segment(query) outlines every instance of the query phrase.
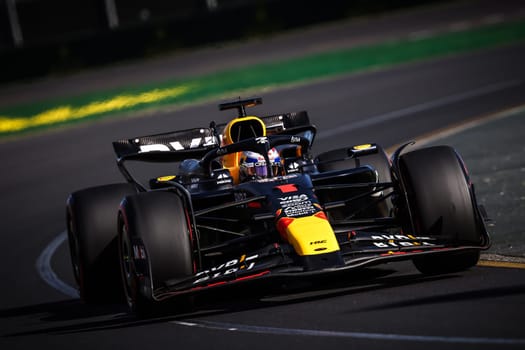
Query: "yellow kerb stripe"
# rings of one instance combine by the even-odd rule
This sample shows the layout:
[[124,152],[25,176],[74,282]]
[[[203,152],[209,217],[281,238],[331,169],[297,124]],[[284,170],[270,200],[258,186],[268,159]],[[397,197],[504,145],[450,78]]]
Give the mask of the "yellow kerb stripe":
[[80,107],[76,108],[69,106],[60,106],[29,117],[14,117],[0,116],[0,133],[18,131],[33,127],[48,125],[85,118],[94,115],[133,107],[142,104],[157,102],[169,98],[177,97],[183,94],[189,90],[189,86],[177,86],[177,87],[165,89],[156,89],[135,95],[119,95],[109,99],[100,101],[96,101]]
[[513,262],[500,261],[484,260],[480,260],[477,265],[479,266],[490,267],[514,268],[521,269],[525,269],[525,263]]

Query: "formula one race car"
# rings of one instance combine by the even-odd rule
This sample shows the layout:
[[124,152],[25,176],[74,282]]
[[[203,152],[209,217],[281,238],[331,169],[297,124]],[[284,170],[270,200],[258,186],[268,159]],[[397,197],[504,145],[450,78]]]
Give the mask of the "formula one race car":
[[[113,143],[118,165],[127,182],[84,189],[70,194],[67,203],[67,228],[73,268],[82,299],[89,303],[109,302],[120,296],[140,316],[150,316],[165,302],[182,299],[205,290],[275,277],[310,276],[339,272],[396,260],[410,259],[423,274],[453,273],[474,266],[479,258],[480,250],[487,249],[490,243],[484,210],[477,204],[474,189],[462,160],[453,148],[446,146],[429,147],[403,152],[410,143],[401,146],[389,157],[379,145],[373,143],[349,146],[313,156],[310,151],[316,132],[305,111],[262,117],[246,116],[246,108],[262,103],[262,98],[256,97],[219,104],[220,110],[237,109],[238,117],[223,125],[212,123],[207,127],[121,140]],[[130,170],[130,161],[168,163],[177,173],[163,174],[141,181]]]

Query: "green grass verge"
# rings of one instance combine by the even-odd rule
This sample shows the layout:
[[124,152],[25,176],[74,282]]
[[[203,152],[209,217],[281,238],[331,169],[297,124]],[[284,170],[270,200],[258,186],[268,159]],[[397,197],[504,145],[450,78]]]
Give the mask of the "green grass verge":
[[139,111],[146,108],[154,108],[169,105],[186,104],[228,94],[240,93],[244,90],[304,82],[309,80],[330,77],[364,70],[391,66],[397,64],[519,42],[525,40],[525,22],[521,21],[488,26],[459,32],[451,32],[428,37],[386,42],[380,44],[317,54],[291,60],[257,65],[243,68],[228,70],[184,80],[172,80],[154,84],[98,92],[65,99],[50,100],[45,102],[21,105],[0,110],[0,137],[9,136],[76,122],[117,115],[126,112]]

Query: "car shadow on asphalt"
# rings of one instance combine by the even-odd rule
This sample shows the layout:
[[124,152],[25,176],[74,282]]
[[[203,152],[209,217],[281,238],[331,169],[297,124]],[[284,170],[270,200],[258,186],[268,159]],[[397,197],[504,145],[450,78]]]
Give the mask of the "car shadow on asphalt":
[[141,319],[129,313],[126,305],[87,305],[78,299],[33,305],[23,307],[0,310],[0,322],[4,323],[8,319],[18,318],[23,320],[13,322],[5,334],[0,336],[6,338],[46,334],[63,334],[78,333],[143,326],[145,325],[178,321],[284,305],[311,301],[361,293],[369,293],[373,291],[460,277],[456,274],[428,276],[413,272],[397,275],[395,270],[383,268],[366,268],[346,274],[344,279],[337,276],[310,278],[306,281],[302,279],[290,279],[237,286],[204,293],[195,297],[195,304],[190,312],[178,313],[168,309],[165,315],[148,319]]

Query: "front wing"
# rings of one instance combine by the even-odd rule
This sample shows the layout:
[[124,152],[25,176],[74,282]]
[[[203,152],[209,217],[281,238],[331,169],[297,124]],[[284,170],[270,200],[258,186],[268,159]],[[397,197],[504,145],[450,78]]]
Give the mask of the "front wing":
[[291,246],[287,244],[274,244],[259,251],[243,255],[207,270],[202,271],[188,278],[165,281],[165,286],[153,291],[154,298],[159,301],[185,294],[193,294],[223,287],[265,279],[290,278],[308,278],[320,275],[326,275],[342,273],[348,271],[389,262],[413,259],[417,257],[426,255],[449,254],[485,250],[491,245],[488,238],[478,246],[452,246],[447,243],[431,237],[415,237],[408,235],[390,235],[382,233],[375,234],[367,232],[365,236],[351,241],[353,247],[349,248],[342,245],[341,250],[343,264],[319,269],[309,270],[299,257],[295,255]]

